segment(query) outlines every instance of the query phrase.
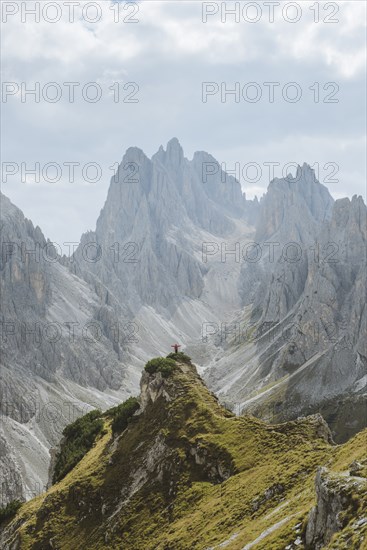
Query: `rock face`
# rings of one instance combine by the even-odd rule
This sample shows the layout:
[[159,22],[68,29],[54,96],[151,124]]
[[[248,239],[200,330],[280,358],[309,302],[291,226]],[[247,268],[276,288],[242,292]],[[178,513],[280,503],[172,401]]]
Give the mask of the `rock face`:
[[281,244],[294,241],[300,244],[312,240],[319,229],[319,224],[326,220],[330,219],[333,204],[333,200],[327,188],[317,181],[314,170],[306,163],[301,167],[299,166],[294,177],[290,175],[282,179],[275,178],[269,185],[267,192],[260,202],[259,217],[256,228],[255,241],[260,243],[270,239]]
[[[316,477],[315,484],[317,499],[317,504],[312,509],[309,514],[305,535],[305,543],[306,549],[319,550],[326,547],[334,534],[342,530],[350,520],[351,518],[355,518],[355,525],[358,526],[358,519],[356,515],[359,505],[359,493],[367,490],[367,480],[363,478],[332,474],[324,467],[318,470]],[[360,549],[363,538],[357,535],[352,542]],[[360,518],[360,525],[367,523],[367,518]]]
[[[106,202],[97,221],[96,230],[83,235],[80,246],[75,255],[78,272],[87,278],[94,274],[121,303],[128,303],[135,315],[142,306],[152,306],[159,310],[168,309],[173,312],[184,298],[199,299],[204,289],[203,277],[207,270],[200,257],[201,251],[200,231],[216,237],[226,237],[234,228],[233,218],[243,217],[245,201],[242,195],[240,184],[232,177],[224,174],[215,159],[206,153],[195,153],[192,161],[187,160],[177,139],[173,139],[168,143],[166,151],[162,148],[149,160],[139,148],[128,149],[116,174],[112,179]],[[94,246],[100,250],[101,256],[99,261],[85,261],[84,251]]]
[[164,379],[159,371],[154,378],[150,377],[149,374],[144,371],[142,375],[140,386],[141,391],[140,395],[141,409],[143,412],[147,407],[148,405],[154,403],[157,399],[161,397],[167,401],[171,401],[171,398],[165,390]]
[[[321,412],[331,426],[337,441],[342,441],[366,425],[366,387],[367,357],[365,336],[367,332],[366,303],[366,245],[367,209],[361,197],[333,201],[325,188],[313,180],[312,170],[304,166],[298,173],[300,181],[274,180],[261,203],[259,220],[256,231],[259,249],[264,252],[258,262],[244,264],[240,283],[243,303],[246,307],[247,315],[238,317],[237,322],[250,338],[236,340],[232,346],[207,374],[208,383],[228,401],[245,411],[275,421],[291,419],[306,413]],[[355,413],[352,418],[349,412],[352,406]]]
[[87,283],[74,275],[62,264],[51,244],[47,242],[39,228],[34,226],[6,197],[1,196],[2,213],[0,283],[2,300],[1,309],[1,335],[0,408],[2,419],[0,430],[0,463],[1,505],[16,498],[29,498],[43,491],[47,481],[47,471],[50,458],[48,449],[59,440],[63,427],[91,407],[105,407],[123,398],[131,386],[131,380],[126,380],[126,366],[123,353],[116,349],[113,341],[100,331],[96,335],[95,328],[103,312],[99,297]]

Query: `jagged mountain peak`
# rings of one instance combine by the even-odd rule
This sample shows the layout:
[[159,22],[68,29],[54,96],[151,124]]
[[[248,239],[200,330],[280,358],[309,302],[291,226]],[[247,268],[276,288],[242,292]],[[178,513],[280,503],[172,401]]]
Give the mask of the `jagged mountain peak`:
[[352,199],[346,198],[337,199],[334,204],[331,221],[332,226],[346,227],[352,223],[357,224],[364,235],[366,235],[366,217],[367,209],[363,199],[361,196],[354,195]]
[[294,176],[290,173],[285,177],[280,178],[276,177],[269,182],[268,191],[271,191],[280,189],[284,191],[289,190],[294,192],[298,192],[304,195],[309,194],[310,188],[319,195],[332,197],[331,196],[327,188],[318,179],[314,168],[312,168],[308,163],[303,163],[303,165],[298,165]]
[[167,146],[167,148],[166,149],[168,153],[172,152],[183,151],[182,147],[177,137],[173,137],[168,141]]
[[[246,200],[242,195],[241,186],[233,177],[224,178],[214,158],[205,153],[198,153],[193,161],[186,159],[177,137],[168,142],[166,151],[161,147],[151,160],[139,149],[135,147],[127,150],[116,174],[112,179],[105,204],[97,221],[95,233],[82,236],[80,249],[75,255],[80,273],[89,280],[90,271],[107,286],[113,285],[122,302],[135,301],[134,309],[146,303],[158,305],[170,303],[174,305],[182,301],[182,297],[199,298],[203,289],[203,277],[205,270],[200,259],[200,234],[206,232],[216,237],[230,234],[238,220],[244,217]],[[84,260],[82,250],[91,241],[95,241],[108,251],[117,243],[121,250],[131,242],[139,259],[135,268],[120,262],[114,262],[112,255],[107,255],[94,265]],[[207,179],[203,177],[203,166],[205,161],[210,162],[215,174],[210,169]]]
[[19,210],[10,200],[9,198],[0,191],[0,201],[1,213],[2,217],[7,216],[12,213],[14,213]]
[[326,187],[317,180],[315,172],[308,164],[304,163],[302,167],[298,166],[295,177],[275,178],[270,182],[266,193],[260,200],[260,214],[257,225],[257,239],[261,241],[273,237],[284,243],[293,239],[298,242],[305,242],[313,238],[322,223],[330,218],[334,201]]
[[192,161],[193,160],[195,162],[200,162],[205,161],[217,163],[219,164],[217,160],[209,153],[207,151],[201,150],[199,150],[194,152]]
[[15,226],[20,224],[24,224],[26,228],[28,234],[33,234],[37,236],[40,242],[45,243],[46,241],[41,229],[38,225],[34,226],[31,220],[25,217],[21,209],[16,206],[9,198],[0,191],[0,202],[1,220],[1,224],[0,228],[4,228],[6,223],[11,223],[15,230]]
[[[234,227],[224,219],[226,217],[243,218],[250,225],[254,225],[259,213],[259,200],[246,200],[246,193],[242,190],[240,182],[231,174],[225,171],[223,163],[219,162],[215,157],[206,151],[202,150],[195,151],[191,160],[187,159],[177,138],[172,138],[167,146],[166,152],[161,144],[157,153],[152,157],[152,161],[164,167],[166,174],[170,178],[170,182],[178,189],[180,199],[189,211],[189,218],[194,214],[195,221],[203,225],[204,229],[211,231],[228,234],[228,230]],[[206,220],[200,220],[204,212]],[[208,220],[208,215],[217,219]]]
[[175,136],[169,140],[167,144],[166,149],[161,145],[156,153],[152,157],[152,161],[158,160],[163,164],[167,164],[173,166],[177,169],[181,166],[184,160],[184,152],[182,147],[179,141]]
[[302,165],[298,164],[295,179],[301,178],[299,177],[303,176],[307,182],[308,179],[309,180],[315,180],[316,178],[315,171],[308,163],[304,162]]
[[123,161],[126,160],[131,160],[135,158],[139,160],[144,159],[144,160],[148,160],[148,158],[145,153],[141,148],[136,146],[132,146],[127,149],[123,157]]
[[354,210],[365,209],[366,205],[362,196],[358,195],[353,195],[351,199],[347,197],[344,197],[336,200],[334,205],[334,209],[336,210],[345,208],[346,209],[350,208],[350,209]]

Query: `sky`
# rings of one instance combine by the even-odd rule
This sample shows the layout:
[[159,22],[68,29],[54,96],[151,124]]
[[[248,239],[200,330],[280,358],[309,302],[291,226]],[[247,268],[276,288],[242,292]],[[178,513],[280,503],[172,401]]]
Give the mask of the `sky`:
[[229,171],[235,171],[248,198],[259,197],[265,192],[270,179],[295,172],[294,166],[306,162],[315,168],[319,181],[326,185],[335,199],[356,194],[366,198],[366,73],[366,3],[361,1],[321,2],[236,2],[165,1],[119,2],[102,1],[10,2],[1,2],[2,81],[1,126],[2,190],[46,236],[57,243],[78,242],[83,232],[93,229],[106,197],[110,179],[128,147],[138,146],[150,157],[173,137],[177,136],[189,160],[198,149],[209,152]]

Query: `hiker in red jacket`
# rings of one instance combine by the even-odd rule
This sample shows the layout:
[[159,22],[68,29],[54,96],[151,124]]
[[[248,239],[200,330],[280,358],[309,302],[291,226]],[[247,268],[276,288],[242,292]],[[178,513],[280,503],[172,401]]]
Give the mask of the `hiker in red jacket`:
[[170,346],[174,348],[174,352],[177,353],[178,353],[178,348],[182,346],[178,344],[175,344]]

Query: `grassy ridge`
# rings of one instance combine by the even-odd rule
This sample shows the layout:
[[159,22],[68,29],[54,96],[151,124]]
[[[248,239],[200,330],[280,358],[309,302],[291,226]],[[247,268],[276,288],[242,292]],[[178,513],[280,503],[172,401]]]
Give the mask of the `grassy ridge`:
[[[93,446],[70,472],[44,495],[24,505],[14,523],[24,549],[40,550],[46,548],[51,537],[54,547],[66,550],[84,549],[175,550],[203,550],[227,542],[226,550],[240,550],[270,529],[269,534],[254,545],[254,550],[280,550],[293,543],[315,501],[314,479],[317,466],[324,465],[336,472],[347,470],[352,460],[361,460],[366,451],[366,431],[360,434],[343,446],[331,446],[319,433],[319,425],[312,418],[270,427],[254,417],[237,417],[220,406],[217,399],[204,385],[190,362],[173,358],[176,366],[166,378],[159,377],[156,371],[149,375],[155,397],[132,421],[130,414],[136,406],[132,400],[127,408],[119,406],[126,426],[117,439],[112,430],[115,412],[101,416],[104,426]],[[366,494],[356,490],[356,515],[367,508]],[[330,548],[348,548],[340,537],[346,535],[353,521],[349,522],[342,533],[336,536]]]

